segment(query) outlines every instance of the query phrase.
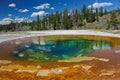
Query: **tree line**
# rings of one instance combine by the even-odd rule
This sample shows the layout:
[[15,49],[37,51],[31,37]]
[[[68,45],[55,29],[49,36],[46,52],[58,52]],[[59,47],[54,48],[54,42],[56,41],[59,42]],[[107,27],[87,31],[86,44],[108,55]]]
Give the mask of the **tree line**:
[[[85,27],[83,26],[87,24],[87,23],[91,23],[96,21],[99,22],[99,18],[106,14],[108,14],[107,10],[105,9],[104,11],[103,7],[97,8],[95,10],[91,4],[91,7],[89,8],[88,9],[86,5],[83,5],[83,6],[80,10],[76,9],[74,9],[70,11],[67,9],[66,9],[63,11],[57,11],[54,13],[48,15],[48,14],[44,16],[41,19],[39,15],[36,16],[36,20],[31,22],[25,22],[17,23],[11,22],[11,24],[7,25],[0,25],[0,30],[3,31],[3,30],[6,31],[14,31],[22,29],[21,28],[21,26],[24,31],[24,28],[23,26],[29,26],[29,30],[52,30],[67,29],[77,29],[81,27]],[[115,25],[119,23],[115,21],[118,21],[115,19],[117,19],[115,11],[111,11],[111,19],[107,21],[108,23],[108,29],[112,26],[116,26],[118,25]]]
[[40,19],[39,15],[37,16],[37,20],[32,22],[31,24],[32,28],[30,29],[35,30],[46,30],[53,29],[51,30],[64,29],[71,29],[76,28],[76,29],[85,25],[87,24],[85,23],[91,23],[97,20],[98,21],[99,21],[99,17],[100,17],[104,16],[102,15],[105,14],[102,7],[98,9],[97,7],[95,12],[95,10],[91,5],[91,8],[87,8],[86,4],[85,6],[84,4],[83,6],[80,10],[76,9],[71,10],[70,13],[66,8],[63,12],[57,11],[56,12],[56,13],[44,16],[43,19]]

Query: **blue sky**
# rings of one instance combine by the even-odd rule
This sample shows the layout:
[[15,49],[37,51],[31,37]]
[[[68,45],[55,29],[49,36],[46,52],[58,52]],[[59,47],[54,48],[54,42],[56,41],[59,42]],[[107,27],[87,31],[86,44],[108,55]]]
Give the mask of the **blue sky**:
[[76,7],[79,11],[80,9],[83,5],[84,4],[86,4],[88,8],[89,6],[89,5],[93,4],[95,8],[98,7],[102,6],[107,9],[109,10],[116,9],[118,8],[120,4],[119,0],[97,0],[97,2],[96,4],[96,0],[0,0],[0,24],[7,23],[12,20],[13,21],[20,21],[18,22],[25,20],[29,20],[27,21],[34,20],[37,18],[34,16],[38,15],[42,16],[46,14],[56,13],[54,12],[59,11],[63,11],[64,9],[68,9],[70,11],[72,9],[76,9]]

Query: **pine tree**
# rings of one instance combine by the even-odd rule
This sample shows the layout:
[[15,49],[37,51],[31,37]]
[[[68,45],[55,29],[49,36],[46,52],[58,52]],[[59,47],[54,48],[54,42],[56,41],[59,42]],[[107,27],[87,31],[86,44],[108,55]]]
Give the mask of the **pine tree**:
[[118,17],[120,14],[120,8],[117,9],[118,13]]
[[99,17],[98,8],[96,8],[96,19],[98,23],[99,21]]
[[57,29],[56,26],[56,14],[57,13],[53,14],[53,29],[56,30]]
[[47,27],[47,17],[45,16],[43,16],[42,25],[42,30],[46,30],[47,29],[46,25]]
[[118,29],[118,26],[116,26],[120,23],[119,22],[117,18],[116,13],[115,11],[112,11],[110,21],[110,28],[113,27],[113,29]]
[[55,17],[56,21],[55,19],[56,23],[56,29],[60,29],[60,14],[57,10]]
[[53,29],[54,23],[54,14],[50,14],[52,15],[49,15],[49,29]]
[[87,22],[94,22],[95,20],[95,15],[93,11],[93,7],[92,4],[90,9],[87,9]]
[[68,24],[68,10],[66,8],[63,13],[63,23],[64,29],[69,29]]
[[72,22],[69,14],[68,19],[68,28],[66,29],[71,29],[73,25],[72,26]]
[[63,29],[63,17],[61,16],[63,16],[61,11],[60,13],[60,29]]
[[77,23],[78,27],[80,27],[84,25],[83,21],[84,17],[83,16],[79,14],[78,18],[78,22]]
[[37,24],[36,29],[39,30],[40,30],[39,26],[40,27],[39,21],[40,23],[40,18],[38,14],[37,17]]
[[82,14],[84,19],[86,19],[87,15],[87,8],[85,4],[84,4],[81,10],[81,14]]
[[100,7],[99,11],[100,9],[99,14],[101,18],[103,15],[103,7]]
[[47,13],[46,15],[46,29],[49,29],[50,27],[49,15]]

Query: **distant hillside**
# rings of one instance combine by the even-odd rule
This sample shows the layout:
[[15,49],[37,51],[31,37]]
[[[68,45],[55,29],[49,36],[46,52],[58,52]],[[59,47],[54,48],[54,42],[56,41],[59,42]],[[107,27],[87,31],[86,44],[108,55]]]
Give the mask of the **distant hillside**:
[[[86,25],[82,26],[81,29],[105,29],[114,30],[118,30],[119,28],[120,31],[120,13],[119,15],[118,11],[115,11],[116,16],[117,15],[116,17],[118,21],[119,22],[115,21],[114,25],[115,23],[118,28],[118,29],[115,29],[114,26],[109,27],[111,18],[111,12],[102,16],[103,17],[99,17],[99,21],[97,23],[97,21],[90,23],[86,23]],[[113,24],[112,22],[111,24]]]
[[96,21],[91,23],[87,23],[86,25],[82,27],[82,28],[86,29],[84,28],[89,29],[107,29],[108,25],[107,20],[111,19],[110,18],[110,14],[106,14],[108,15],[104,15],[101,17],[99,17],[99,21],[98,22]]

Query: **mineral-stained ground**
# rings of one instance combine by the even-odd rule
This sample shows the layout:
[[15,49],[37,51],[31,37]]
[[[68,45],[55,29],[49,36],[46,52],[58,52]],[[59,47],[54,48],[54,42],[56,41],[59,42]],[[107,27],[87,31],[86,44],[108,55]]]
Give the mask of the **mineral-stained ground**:
[[[74,62],[71,62],[66,62],[66,60],[61,62],[34,62],[11,60],[0,60],[0,80],[120,80],[120,57],[120,53],[119,48],[117,48],[113,50],[105,50],[93,53],[89,57],[85,56],[83,60],[84,61],[80,61],[78,57],[70,60]],[[95,57],[90,57],[93,56]],[[73,61],[77,61],[75,62]]]
[[[113,49],[109,49],[98,51],[96,51],[88,55],[86,55],[82,57],[75,57],[68,60],[59,60],[58,62],[52,61],[48,62],[50,61],[45,62],[45,61],[38,62],[40,61],[33,62],[35,61],[28,61],[15,59],[8,57],[12,55],[6,53],[11,50],[12,52],[12,48],[8,48],[6,51],[6,47],[11,46],[9,42],[8,44],[6,41],[6,45],[3,43],[1,43],[0,49],[1,47],[0,56],[0,80],[120,80],[120,46],[114,47]],[[115,44],[111,46],[118,45],[120,44],[120,39],[116,40],[112,40]],[[3,53],[5,52],[6,54]]]

